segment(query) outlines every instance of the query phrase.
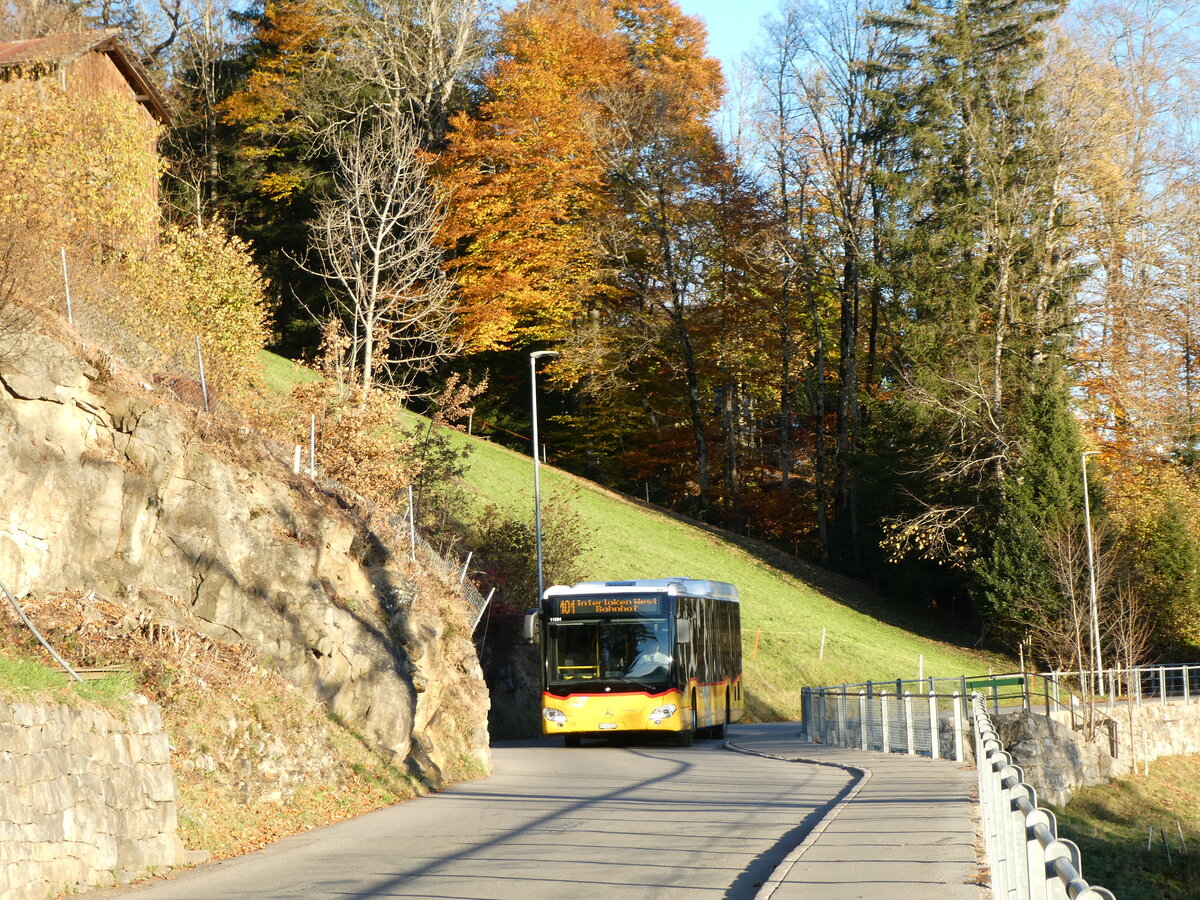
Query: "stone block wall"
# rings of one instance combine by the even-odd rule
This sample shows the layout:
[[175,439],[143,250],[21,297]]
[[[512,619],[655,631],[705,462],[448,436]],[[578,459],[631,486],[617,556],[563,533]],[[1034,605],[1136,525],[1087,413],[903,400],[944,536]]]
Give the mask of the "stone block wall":
[[1200,754],[1200,700],[1194,698],[1187,704],[1177,699],[1163,704],[1156,701],[1147,701],[1131,707],[1123,702],[1111,707],[1101,703],[1099,712],[1115,722],[1118,752],[1113,774],[1124,775],[1136,768],[1140,771],[1145,762],[1167,756]]
[[157,706],[138,696],[122,720],[100,709],[0,701],[0,896],[8,900],[44,900],[64,891],[105,884],[184,863],[185,854],[177,833],[176,791],[169,756],[169,744]]
[[[1147,762],[1166,756],[1200,753],[1200,703],[1175,700],[1164,704],[1149,702],[1139,705],[1120,702],[1112,706],[1101,703],[1096,709],[1096,728],[1071,727],[1071,716],[1056,714],[1051,718],[1034,712],[1007,713],[992,717],[1001,739],[1016,764],[1022,767],[1026,782],[1036,789],[1040,801],[1065,806],[1077,788],[1142,771]],[[1077,724],[1084,722],[1081,710],[1076,717]],[[1112,757],[1114,738],[1117,754]]]

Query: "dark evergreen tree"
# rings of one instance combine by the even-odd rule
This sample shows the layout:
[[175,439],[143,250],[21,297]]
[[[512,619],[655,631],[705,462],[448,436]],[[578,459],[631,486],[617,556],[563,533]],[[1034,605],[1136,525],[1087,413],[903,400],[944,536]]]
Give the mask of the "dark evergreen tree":
[[1067,409],[1063,345],[1069,322],[1067,303],[1077,275],[1062,242],[1065,208],[1054,188],[1057,171],[1038,71],[1044,44],[1043,27],[1063,9],[1063,0],[909,0],[898,14],[877,19],[900,39],[888,62],[895,78],[879,137],[891,141],[898,167],[884,180],[895,205],[889,218],[897,224],[893,289],[903,313],[892,371],[895,389],[884,401],[883,421],[890,424],[896,469],[905,473],[901,502],[891,509],[889,537],[895,551],[958,563],[965,589],[987,616],[1008,613],[1018,594],[1051,590],[1040,530],[1048,521],[1068,518],[1080,500],[1066,475],[1077,470],[1077,433]]

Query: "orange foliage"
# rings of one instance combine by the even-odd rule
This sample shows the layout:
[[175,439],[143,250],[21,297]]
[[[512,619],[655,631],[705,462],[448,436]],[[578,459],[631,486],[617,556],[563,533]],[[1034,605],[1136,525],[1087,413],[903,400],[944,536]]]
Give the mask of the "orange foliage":
[[470,352],[499,349],[517,344],[559,340],[590,308],[614,293],[601,264],[602,230],[608,225],[622,230],[621,217],[640,218],[638,209],[618,210],[614,180],[638,165],[631,157],[670,145],[670,151],[655,163],[670,171],[679,157],[701,162],[716,158],[716,141],[707,122],[720,103],[722,80],[718,62],[704,55],[705,32],[700,21],[683,15],[672,0],[609,3],[602,0],[567,0],[557,3],[527,1],[503,17],[500,57],[486,82],[488,96],[474,118],[459,114],[442,165],[444,182],[453,195],[452,210],[441,239],[458,254],[454,264],[460,287],[460,331]]
[[475,119],[459,113],[452,122],[454,132],[442,163],[445,183],[453,195],[453,209],[442,234],[444,243],[461,251],[455,265],[460,286],[460,330],[471,352],[499,349],[517,342],[553,340],[584,311],[589,299],[601,290],[597,243],[593,235],[594,214],[602,202],[603,174],[595,138],[596,105],[590,98],[600,84],[613,77],[620,60],[619,50],[603,33],[581,26],[576,14],[560,9],[531,8],[530,3],[504,16],[501,57],[486,82],[489,95]]

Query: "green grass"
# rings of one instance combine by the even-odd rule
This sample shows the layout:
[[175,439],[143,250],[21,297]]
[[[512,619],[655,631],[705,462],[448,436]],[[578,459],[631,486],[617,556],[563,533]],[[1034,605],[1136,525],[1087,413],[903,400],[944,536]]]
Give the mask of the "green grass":
[[[751,713],[761,718],[799,718],[799,688],[806,686],[917,677],[918,672],[939,677],[1014,670],[1012,659],[959,646],[935,620],[915,614],[899,615],[885,600],[854,581],[806,565],[765,545],[692,523],[549,466],[540,467],[543,505],[553,496],[567,494],[591,533],[592,551],[582,563],[589,579],[600,580],[682,576],[733,582],[742,597],[744,664]],[[456,434],[455,441],[469,442],[472,449],[466,481],[478,512],[489,504],[532,517],[532,459],[478,438]],[[819,658],[822,628],[826,634],[824,656]]]
[[[884,601],[855,582],[803,564],[763,544],[695,524],[548,466],[540,467],[543,505],[552,494],[567,494],[591,532],[594,549],[583,563],[589,579],[599,580],[683,576],[733,582],[742,596],[744,660],[751,711],[761,718],[796,718],[799,714],[799,689],[803,686],[916,677],[923,662],[924,675],[945,676],[1013,670],[1015,663],[1001,656],[970,650],[947,641],[935,623],[913,618],[907,629],[880,620],[891,615]],[[486,441],[462,436],[474,444],[466,480],[480,503],[532,514],[532,460]],[[823,627],[826,632],[824,658],[818,658]]]
[[[1107,888],[1122,900],[1179,900],[1200,898],[1200,755],[1163,758],[1151,764],[1148,776],[1134,776],[1080,790],[1065,808],[1055,810],[1060,832],[1078,842],[1086,880]],[[1164,831],[1170,847],[1170,863],[1162,839]],[[1148,831],[1154,829],[1153,845],[1147,849]],[[1188,852],[1181,853],[1180,830]]]
[[49,667],[28,657],[13,655],[11,650],[0,651],[0,696],[12,701],[72,703],[81,700],[115,710],[126,704],[126,699],[137,687],[131,673],[116,673],[94,680],[75,682],[61,669]]
[[259,356],[263,369],[264,379],[271,390],[278,393],[287,393],[297,385],[319,380],[321,376],[315,371],[264,349]]

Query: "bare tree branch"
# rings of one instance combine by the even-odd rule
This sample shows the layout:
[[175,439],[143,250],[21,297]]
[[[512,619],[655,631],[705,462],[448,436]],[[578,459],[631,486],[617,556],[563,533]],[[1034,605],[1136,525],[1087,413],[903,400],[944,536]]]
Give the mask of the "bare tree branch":
[[409,388],[415,375],[454,355],[458,348],[451,331],[453,323],[452,284],[444,272],[441,252],[435,240],[445,215],[445,199],[431,181],[415,129],[407,115],[371,117],[360,113],[329,137],[328,147],[334,161],[333,188],[319,203],[311,244],[321,263],[314,271],[328,281],[352,326],[351,358],[359,372],[363,391],[370,389],[378,374],[397,387]]

